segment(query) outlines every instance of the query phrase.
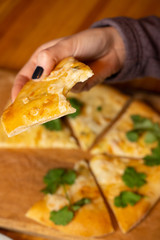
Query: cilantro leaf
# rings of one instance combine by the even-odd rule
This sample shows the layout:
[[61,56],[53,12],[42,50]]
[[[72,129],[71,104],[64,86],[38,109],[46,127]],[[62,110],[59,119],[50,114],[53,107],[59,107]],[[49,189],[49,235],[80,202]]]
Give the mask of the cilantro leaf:
[[76,112],[68,115],[69,117],[74,118],[78,116],[81,112],[82,106],[83,108],[83,103],[77,99],[75,98],[68,98],[68,100],[69,100],[72,107],[76,109]]
[[45,184],[55,183],[59,183],[61,180],[61,178],[65,172],[65,169],[61,168],[54,168],[56,169],[52,169],[48,171],[48,173],[44,176],[44,180],[43,178]]
[[97,111],[102,111],[102,106],[98,106],[97,109]]
[[156,141],[160,141],[160,127],[158,123],[154,123],[152,120],[145,117],[143,117],[139,115],[132,115],[131,117],[133,124],[133,129],[130,131],[126,133],[126,137],[127,137],[129,141],[134,142],[136,142],[139,138],[142,135],[140,134],[146,133],[144,139],[145,142],[148,143],[152,143]]
[[147,131],[145,137],[144,141],[147,143],[152,143],[158,140],[157,139],[157,138],[155,134],[151,131]]
[[58,211],[51,211],[50,214],[50,220],[56,224],[57,225],[61,225],[65,226],[66,225],[72,220],[74,216],[74,212],[70,210],[68,206],[66,206],[64,207]]
[[60,119],[56,119],[45,123],[43,123],[43,126],[47,129],[51,131],[55,131],[53,130],[58,131],[62,130],[62,123]]
[[78,209],[85,205],[90,203],[91,201],[91,199],[87,198],[83,198],[79,200],[72,205],[73,212],[74,211],[80,210]]
[[123,173],[122,178],[126,185],[131,188],[138,187],[138,188],[142,186],[146,183],[146,174],[141,172],[137,172],[133,167],[127,167],[125,170],[124,175]]
[[150,166],[155,166],[160,165],[160,144],[158,144],[158,146],[156,148],[152,149],[152,154],[150,155],[148,155],[144,157],[144,161],[145,165]]
[[139,136],[139,135],[136,131],[132,130],[130,132],[129,130],[126,134],[127,137],[129,141],[134,142],[136,142],[138,140]]
[[51,193],[51,194],[55,193],[56,189],[57,191],[58,184],[54,183],[50,184],[49,184],[43,189],[40,191],[43,192],[45,194]]
[[122,191],[119,196],[115,197],[114,200],[114,205],[117,207],[123,207],[121,208],[127,207],[127,205],[135,206],[134,205],[143,197],[137,193],[132,192],[128,191]]
[[60,185],[67,184],[71,185],[72,184],[74,183],[76,178],[76,174],[74,170],[59,168],[55,168],[57,169],[52,169],[48,171],[48,173],[44,176],[43,180],[44,182],[47,186],[41,191],[45,193],[45,194],[50,193],[54,193]]
[[69,170],[67,171],[66,171],[62,177],[61,182],[64,184],[69,184],[70,185],[74,183],[76,178],[76,174],[74,170]]

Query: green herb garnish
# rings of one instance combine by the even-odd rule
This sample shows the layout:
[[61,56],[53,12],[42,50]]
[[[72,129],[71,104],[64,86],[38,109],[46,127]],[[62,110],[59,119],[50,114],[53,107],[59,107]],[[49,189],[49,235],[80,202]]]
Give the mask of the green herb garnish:
[[50,216],[50,220],[54,222],[57,225],[64,225],[64,226],[68,224],[73,218],[74,216],[74,212],[68,208],[70,207],[68,206],[66,206],[64,207],[58,211],[51,211]]
[[114,200],[114,205],[117,207],[121,207],[123,208],[128,206],[129,205],[134,206],[142,197],[143,196],[139,194],[134,192],[128,191],[122,191],[119,196],[115,197]]
[[145,136],[144,141],[147,143],[152,143],[158,140],[160,141],[160,127],[158,123],[155,123],[151,120],[147,118],[143,117],[139,115],[132,115],[131,117],[133,124],[133,129],[130,131],[126,133],[127,139],[133,142],[136,142],[143,133],[145,133]]
[[81,199],[73,204],[72,204],[68,206],[66,206],[61,209],[57,211],[51,211],[50,216],[50,220],[54,222],[57,225],[64,225],[64,226],[68,224],[74,217],[75,216],[75,212],[77,211],[83,206],[90,203],[91,201],[91,199],[87,198],[83,198]]
[[91,201],[91,199],[87,198],[83,198],[72,204],[68,193],[67,192],[66,184],[70,185],[74,184],[74,183],[76,179],[76,172],[73,170],[61,168],[55,168],[57,169],[52,169],[48,171],[48,172],[44,177],[44,182],[46,185],[46,187],[41,191],[45,194],[49,194],[48,193],[52,194],[56,192],[57,189],[60,185],[63,186],[64,191],[67,201],[68,199],[69,205],[65,206],[59,210],[57,211],[51,211],[50,214],[50,220],[54,222],[57,225],[65,225],[69,223],[73,218],[75,214],[76,210],[77,211],[83,206],[90,203]]
[[68,100],[69,100],[72,107],[76,109],[76,112],[68,115],[69,117],[74,118],[80,114],[81,112],[82,106],[83,108],[83,103],[77,99],[75,98],[68,98]]
[[139,115],[132,115],[131,117],[133,124],[133,128],[132,130],[127,132],[126,135],[129,141],[134,142],[136,142],[139,138],[141,135],[145,133],[144,137],[144,141],[147,143],[152,143],[157,141],[158,145],[158,146],[152,149],[152,154],[144,157],[144,163],[149,166],[151,166],[160,165],[160,125],[157,123],[155,123],[151,120],[147,118],[143,117]]
[[45,194],[50,193],[54,193],[60,185],[67,184],[71,185],[72,184],[74,183],[76,178],[76,174],[74,170],[69,170],[61,168],[56,168],[58,169],[53,169],[49,170],[47,174],[45,176],[43,180],[46,185],[46,187],[41,191],[45,193]]
[[83,198],[74,203],[71,207],[73,211],[75,211],[80,210],[78,209],[85,205],[90,203],[91,201],[91,199],[87,198]]
[[141,172],[137,172],[133,167],[127,167],[125,170],[124,175],[123,173],[122,178],[126,185],[131,188],[137,187],[138,188],[142,186],[146,183],[146,174]]
[[43,123],[43,126],[47,129],[51,131],[55,131],[53,130],[58,131],[62,130],[62,123],[60,119],[56,119],[45,123]]
[[148,155],[144,157],[144,161],[145,165],[149,166],[153,166],[160,165],[160,142],[157,147],[153,149],[152,150],[152,154],[150,155]]
[[98,106],[97,109],[97,111],[102,111],[102,106]]

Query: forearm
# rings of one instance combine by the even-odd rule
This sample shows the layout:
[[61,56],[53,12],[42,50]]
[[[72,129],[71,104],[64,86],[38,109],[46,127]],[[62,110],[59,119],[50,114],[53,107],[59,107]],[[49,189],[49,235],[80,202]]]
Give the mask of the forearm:
[[137,20],[129,18],[124,17],[120,17],[109,19],[104,19],[100,21],[93,24],[92,27],[112,26],[116,28],[119,32],[124,41],[126,50],[126,56],[124,66],[120,72],[114,76],[113,76],[107,80],[116,82],[119,81],[125,81],[133,79],[138,77],[151,76],[156,78],[160,78],[160,18],[152,16]]

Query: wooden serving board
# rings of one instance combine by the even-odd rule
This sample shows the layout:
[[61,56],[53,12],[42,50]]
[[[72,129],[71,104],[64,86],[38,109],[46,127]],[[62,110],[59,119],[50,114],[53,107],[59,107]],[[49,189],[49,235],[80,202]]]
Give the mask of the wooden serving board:
[[[89,158],[89,153],[86,153],[79,150],[28,150],[24,149],[18,150],[6,150],[1,149],[0,152],[0,227],[6,229],[18,231],[31,234],[35,236],[39,236],[46,237],[57,240],[68,239],[68,240],[75,239],[75,237],[66,236],[55,230],[41,225],[33,221],[26,218],[25,215],[26,211],[37,201],[44,197],[40,191],[44,186],[42,181],[43,177],[49,169],[57,167],[72,167],[76,161]],[[134,229],[125,235],[121,233],[116,223],[115,226],[115,233],[97,239],[106,240],[141,240],[145,238],[145,240],[160,240],[160,202],[158,202],[148,216]],[[11,73],[7,73],[0,71],[0,110],[1,112],[9,96],[12,83],[13,76]],[[76,237],[76,239],[85,239],[83,238]],[[86,238],[89,239],[96,239],[94,238]]]

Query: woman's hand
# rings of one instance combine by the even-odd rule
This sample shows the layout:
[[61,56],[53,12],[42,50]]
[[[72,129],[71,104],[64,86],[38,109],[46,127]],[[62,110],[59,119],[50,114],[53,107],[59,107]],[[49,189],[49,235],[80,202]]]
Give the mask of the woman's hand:
[[120,71],[124,64],[125,58],[125,49],[123,41],[120,35],[116,29],[112,27],[106,27],[102,28],[97,28],[89,29],[68,37],[56,39],[41,46],[36,50],[29,60],[19,72],[16,77],[12,90],[12,100],[14,101],[17,95],[23,86],[28,80],[32,78],[33,73],[37,66],[43,67],[43,72],[41,77],[48,76],[58,62],[67,57],[72,56],[83,62],[84,61],[90,66],[94,73],[94,76],[84,83],[80,83],[76,84],[73,90],[77,92],[89,89],[96,84],[102,82],[106,78]]

